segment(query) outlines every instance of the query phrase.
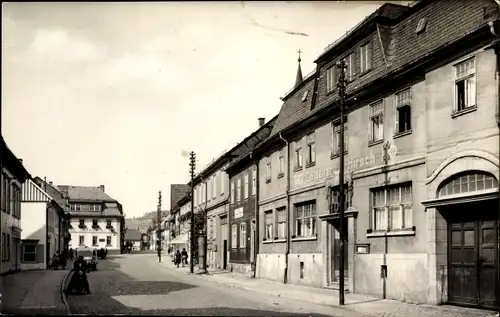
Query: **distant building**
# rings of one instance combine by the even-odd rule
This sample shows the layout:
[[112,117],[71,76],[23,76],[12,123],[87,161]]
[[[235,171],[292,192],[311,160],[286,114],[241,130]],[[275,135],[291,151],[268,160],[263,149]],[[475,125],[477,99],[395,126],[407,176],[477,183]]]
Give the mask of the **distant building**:
[[106,248],[110,254],[116,253],[120,253],[123,245],[124,223],[124,218],[121,204],[116,200],[106,194],[104,185],[95,187],[85,186],[58,185],[57,188],[64,196],[67,200],[69,207],[71,240],[68,247],[75,249],[83,249]]
[[8,147],[2,136],[1,145],[1,173],[0,177],[1,189],[0,198],[1,196],[1,222],[0,229],[1,251],[0,274],[20,270],[21,266],[21,219],[22,211],[21,207],[22,187],[26,180],[32,178],[24,167],[21,159],[18,159]]
[[131,245],[134,251],[135,250],[140,250],[141,248],[141,243],[142,239],[141,234],[138,229],[127,229],[125,233],[125,242],[127,246]]

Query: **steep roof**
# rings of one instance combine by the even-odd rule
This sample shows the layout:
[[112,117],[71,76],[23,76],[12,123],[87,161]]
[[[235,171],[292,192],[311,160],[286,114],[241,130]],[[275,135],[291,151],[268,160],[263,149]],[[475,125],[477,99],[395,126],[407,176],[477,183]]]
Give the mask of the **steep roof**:
[[70,201],[86,201],[90,202],[94,201],[98,202],[111,201],[116,201],[108,195],[99,187],[84,186],[62,185],[57,185],[57,189],[65,195],[67,196]]
[[36,176],[33,180],[34,182],[48,194],[52,197],[57,204],[64,210],[65,208],[66,202],[64,197],[63,194],[52,185],[51,184],[46,182],[42,179],[40,177]]
[[125,233],[125,240],[128,241],[141,241],[141,234],[138,230],[134,229],[127,229]]
[[11,150],[10,150],[2,135],[1,140],[1,150],[0,148],[2,166],[8,169],[12,173],[23,183],[26,179],[30,179],[31,176],[22,163],[22,160],[18,159]]
[[170,204],[171,208],[172,208],[177,205],[180,199],[181,199],[187,194],[190,189],[190,186],[186,184],[171,184],[170,197]]

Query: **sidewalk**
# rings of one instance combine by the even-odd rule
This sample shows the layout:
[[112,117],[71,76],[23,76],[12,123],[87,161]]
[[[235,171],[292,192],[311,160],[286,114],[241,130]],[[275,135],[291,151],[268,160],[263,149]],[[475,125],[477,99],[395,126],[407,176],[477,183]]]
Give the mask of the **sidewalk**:
[[0,291],[2,295],[2,304],[0,304],[0,311],[3,313],[18,313],[43,314],[48,312],[66,314],[66,309],[61,297],[61,285],[64,278],[68,271],[66,270],[39,270],[35,271],[23,271],[3,276],[0,277]]
[[[483,310],[443,305],[439,306],[411,304],[393,300],[384,300],[369,296],[354,294],[346,294],[344,307],[342,308],[360,313],[366,316],[383,317],[397,317],[401,316],[410,317],[473,317],[496,316],[495,312]],[[217,270],[209,270],[209,274],[203,274],[197,275],[198,268],[195,268],[195,276],[202,279],[228,287],[238,288],[266,294],[273,296],[306,301],[312,303],[321,305],[334,306],[338,306],[338,291],[334,290],[289,284],[285,284],[262,279],[251,279],[241,274]],[[189,274],[189,266],[176,268],[171,261],[162,259],[162,265],[173,270]]]

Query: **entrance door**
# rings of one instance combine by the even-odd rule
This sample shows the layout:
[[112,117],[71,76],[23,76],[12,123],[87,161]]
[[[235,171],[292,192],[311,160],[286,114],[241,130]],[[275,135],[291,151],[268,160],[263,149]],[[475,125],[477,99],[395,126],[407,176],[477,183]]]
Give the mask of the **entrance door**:
[[227,255],[228,251],[227,240],[224,240],[223,243],[223,269],[226,270],[227,268]]
[[448,255],[449,271],[449,302],[455,304],[481,307],[486,308],[496,308],[497,271],[496,266],[498,259],[497,235],[498,225],[494,212],[496,204],[483,204],[469,204],[456,208],[456,214],[450,216],[448,223],[448,239],[449,251]]
[[[332,250],[332,275],[331,273],[332,278],[332,282],[339,283],[340,271],[340,263],[341,259],[340,246],[341,241],[339,228],[339,224],[338,222],[333,225]],[[344,221],[344,237],[343,241],[344,245],[344,283],[348,285],[348,236],[347,229],[348,231],[347,222],[347,218]]]

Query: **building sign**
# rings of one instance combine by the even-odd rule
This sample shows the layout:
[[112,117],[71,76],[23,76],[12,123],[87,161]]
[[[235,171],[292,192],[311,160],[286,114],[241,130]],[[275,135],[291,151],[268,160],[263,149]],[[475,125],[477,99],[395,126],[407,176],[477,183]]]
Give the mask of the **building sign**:
[[348,172],[352,171],[356,171],[365,168],[371,167],[375,165],[376,161],[376,159],[374,155],[369,155],[369,156],[353,158],[347,160],[347,170]]
[[237,219],[243,217],[243,207],[241,207],[234,210],[234,219]]

